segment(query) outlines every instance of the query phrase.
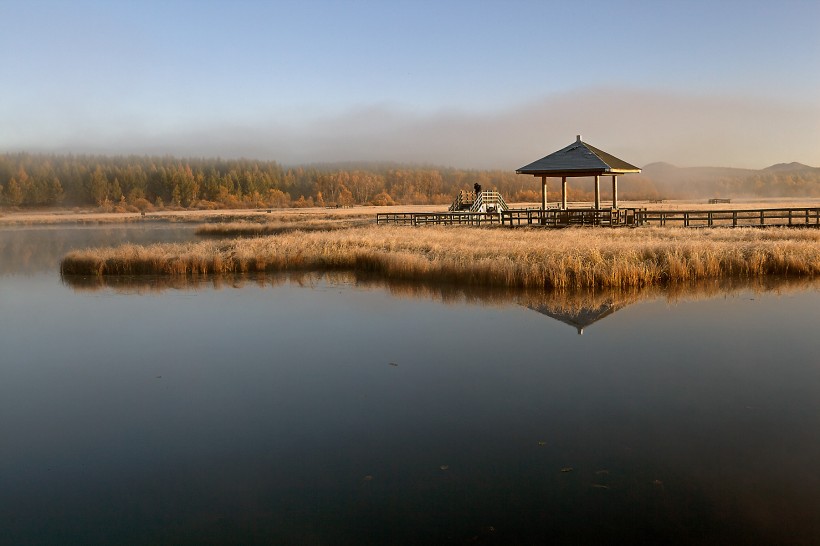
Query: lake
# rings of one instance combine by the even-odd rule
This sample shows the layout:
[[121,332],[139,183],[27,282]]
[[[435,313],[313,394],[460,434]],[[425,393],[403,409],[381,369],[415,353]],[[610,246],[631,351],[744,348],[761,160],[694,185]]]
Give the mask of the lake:
[[636,544],[820,543],[820,396],[820,285],[814,281],[714,284],[692,290],[566,295],[465,292],[453,286],[407,286],[342,274],[251,277],[187,282],[164,279],[60,279],[59,260],[71,248],[119,243],[193,240],[191,225],[2,227],[0,236],[0,544]]

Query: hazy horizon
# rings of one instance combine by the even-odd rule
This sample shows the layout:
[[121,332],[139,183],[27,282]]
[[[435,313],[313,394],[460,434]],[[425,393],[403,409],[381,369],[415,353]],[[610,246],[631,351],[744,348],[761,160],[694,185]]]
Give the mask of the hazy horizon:
[[[664,4],[589,2],[571,6],[524,2],[402,2],[220,3],[172,2],[5,2],[1,3],[0,64],[10,76],[0,91],[0,151],[196,156],[272,160],[287,165],[338,162],[394,162],[482,169],[512,170],[563,147],[580,134],[592,144],[638,166],[664,161],[677,166],[714,166],[759,169],[780,162],[820,166],[820,40],[815,28],[820,16],[820,3]],[[543,22],[561,20],[557,28]]]

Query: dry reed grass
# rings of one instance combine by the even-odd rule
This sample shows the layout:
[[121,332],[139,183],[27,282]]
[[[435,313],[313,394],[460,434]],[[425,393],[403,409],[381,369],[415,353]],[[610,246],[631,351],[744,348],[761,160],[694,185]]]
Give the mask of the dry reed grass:
[[186,244],[129,245],[73,251],[63,258],[61,268],[64,275],[203,275],[282,271],[341,270],[364,272],[396,280],[449,282],[454,284],[524,288],[573,289],[599,287],[633,287],[687,283],[703,279],[773,275],[813,277],[820,273],[820,230],[795,230],[786,228],[693,230],[680,228],[608,229],[572,228],[563,230],[436,227],[419,228],[375,226],[334,231],[298,232],[276,236],[226,241],[208,241]]
[[268,235],[278,235],[295,231],[309,232],[314,231],[330,231],[374,224],[375,220],[371,217],[364,218],[356,217],[345,217],[335,218],[331,216],[320,219],[286,217],[264,223],[256,222],[236,222],[207,224],[199,227],[194,231],[196,235],[211,237],[256,237]]

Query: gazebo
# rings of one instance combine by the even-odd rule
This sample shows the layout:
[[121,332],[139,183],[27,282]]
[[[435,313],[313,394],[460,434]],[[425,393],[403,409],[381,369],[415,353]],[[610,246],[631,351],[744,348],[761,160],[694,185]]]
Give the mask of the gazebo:
[[595,177],[595,210],[601,210],[600,189],[600,176],[611,176],[613,192],[612,209],[618,209],[617,178],[618,174],[639,173],[641,169],[590,145],[582,140],[581,135],[577,135],[576,141],[564,148],[516,170],[516,174],[530,174],[534,176],[540,176],[542,181],[542,210],[547,210],[547,177],[560,177],[562,181],[562,187],[561,210],[567,210],[567,177]]

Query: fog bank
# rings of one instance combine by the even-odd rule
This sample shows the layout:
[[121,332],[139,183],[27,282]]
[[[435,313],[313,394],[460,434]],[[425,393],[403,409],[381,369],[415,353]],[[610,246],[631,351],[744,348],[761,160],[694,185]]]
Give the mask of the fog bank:
[[761,168],[774,163],[795,161],[820,166],[820,104],[795,104],[762,99],[721,96],[688,96],[669,93],[603,88],[552,96],[488,113],[467,112],[456,108],[418,115],[408,108],[390,105],[367,105],[333,116],[307,120],[299,124],[284,124],[268,118],[242,124],[228,121],[202,122],[154,134],[144,128],[137,130],[127,125],[87,125],[75,133],[29,127],[28,136],[14,142],[0,143],[1,149],[85,153],[242,157],[275,160],[285,164],[349,161],[390,161],[483,169],[514,169],[571,143],[579,132],[587,141],[638,166],[661,160],[680,166],[704,165]]

